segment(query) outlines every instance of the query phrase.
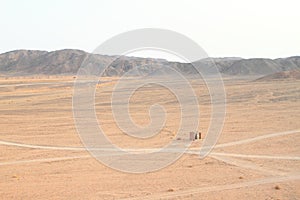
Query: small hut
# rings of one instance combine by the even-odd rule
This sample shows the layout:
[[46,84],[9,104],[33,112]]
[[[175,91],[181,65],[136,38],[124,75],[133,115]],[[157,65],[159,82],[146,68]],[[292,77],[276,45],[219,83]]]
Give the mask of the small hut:
[[190,132],[190,136],[189,139],[193,141],[199,139],[201,139],[202,138],[201,133],[202,132]]

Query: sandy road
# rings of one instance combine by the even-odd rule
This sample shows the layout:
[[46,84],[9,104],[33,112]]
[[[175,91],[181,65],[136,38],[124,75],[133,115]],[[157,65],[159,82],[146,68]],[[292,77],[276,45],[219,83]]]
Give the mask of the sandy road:
[[[40,149],[49,150],[53,150],[74,151],[86,151],[86,148],[82,147],[79,147],[55,146],[37,145],[12,142],[0,140],[0,145],[12,146],[24,148]],[[300,130],[296,129],[297,130],[292,130],[283,132],[273,133],[246,139],[238,141],[225,143],[216,145],[214,149],[225,147],[234,146],[253,142],[269,138],[277,137],[287,135],[296,134],[300,133]],[[224,153],[220,153],[212,152],[211,155],[218,156],[240,157],[241,158],[250,158],[273,159],[277,159],[296,160],[300,160],[300,156],[281,156],[259,155],[250,155],[240,154]],[[145,149],[122,149],[127,151],[146,152],[151,152],[159,150],[160,149],[154,148],[149,148]],[[108,156],[111,156],[110,152],[111,153],[115,152],[116,151],[109,148],[98,148],[94,150],[99,150],[109,152]],[[197,154],[199,150],[200,149],[190,148],[192,149],[188,149],[185,153],[193,154]],[[178,149],[169,149],[168,153],[169,152],[182,152],[183,150],[176,148]]]
[[[242,154],[224,153],[214,152],[210,152],[209,156],[221,161],[241,167],[245,168],[254,169],[260,171],[262,170],[272,172],[271,168],[265,170],[253,164],[245,164],[245,161],[233,161],[225,157],[246,158],[261,159],[284,160],[291,160],[298,161],[300,160],[300,156],[278,156],[264,155]],[[28,148],[48,150],[76,151],[88,151],[83,147],[74,147],[52,146],[36,145],[19,143],[4,141],[0,141],[0,145],[15,146],[15,147]],[[222,144],[216,145],[217,148],[233,146],[243,144],[249,143],[255,141],[262,140],[268,138],[276,137],[291,134],[295,134],[300,133],[300,130],[292,130],[283,132],[267,134],[268,135],[259,136],[239,141],[226,143]],[[50,158],[40,159],[24,160],[4,162],[0,162],[0,166],[7,165],[22,164],[40,162],[47,162],[65,160],[87,158],[91,156],[73,156],[71,157],[64,157]],[[103,148],[98,150],[107,152],[107,154],[103,154],[103,156],[109,156],[118,155],[118,153],[108,148]],[[192,154],[198,154],[200,149],[189,149],[183,153]],[[141,149],[141,152],[154,151],[160,149]],[[175,149],[170,152],[183,152],[179,149]],[[123,150],[129,150],[128,148]],[[279,172],[275,173],[279,175]]]

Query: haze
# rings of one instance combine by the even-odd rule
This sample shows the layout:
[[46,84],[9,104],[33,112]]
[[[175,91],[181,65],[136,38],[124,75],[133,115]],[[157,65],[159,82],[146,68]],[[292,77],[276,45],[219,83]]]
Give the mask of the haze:
[[[80,49],[91,52],[104,41],[119,33],[139,28],[164,28],[179,32],[191,38],[204,48],[210,57],[217,57],[234,56],[247,58],[252,57],[264,57],[273,58],[299,55],[300,49],[300,29],[298,25],[300,17],[298,9],[300,5],[299,1],[294,0],[280,1],[244,1],[232,0],[228,1],[208,0],[203,1],[191,0],[186,2],[170,0],[160,1],[156,0],[146,1],[131,0],[123,1],[119,0],[103,1],[94,0],[90,1],[57,0],[49,1],[27,0],[29,1],[0,1],[0,23],[1,29],[0,46],[0,53],[18,49],[55,50],[69,48]],[[159,57],[175,60],[177,58],[154,54],[152,57]],[[147,57],[151,56],[148,51]]]

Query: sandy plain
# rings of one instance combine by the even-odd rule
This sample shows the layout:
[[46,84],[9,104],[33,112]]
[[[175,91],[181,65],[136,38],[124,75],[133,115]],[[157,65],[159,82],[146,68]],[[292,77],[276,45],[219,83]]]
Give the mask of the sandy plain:
[[[209,156],[200,160],[197,151],[189,151],[174,163],[158,171],[140,174],[125,173],[107,167],[91,156],[84,148],[75,128],[72,110],[73,85],[74,77],[62,77],[15,78],[1,78],[0,85],[0,199],[255,199],[300,199],[300,84],[300,80],[264,81],[257,82],[247,79],[224,79],[227,101],[225,123],[216,147]],[[118,78],[107,78],[105,83],[97,85],[96,98],[96,110],[104,131],[112,142],[120,147],[159,148],[173,139],[177,130],[180,117],[179,112],[180,108],[173,94],[161,87],[153,85],[147,88],[142,88],[134,94],[130,100],[132,119],[141,126],[149,123],[148,107],[154,103],[159,103],[164,106],[168,114],[165,126],[160,133],[149,139],[137,139],[124,135],[114,121],[110,106],[111,92]],[[195,80],[191,82],[198,96],[201,113],[199,129],[205,138],[209,124],[211,107],[209,101],[209,94],[203,82]],[[199,149],[204,139],[193,142],[191,149]]]

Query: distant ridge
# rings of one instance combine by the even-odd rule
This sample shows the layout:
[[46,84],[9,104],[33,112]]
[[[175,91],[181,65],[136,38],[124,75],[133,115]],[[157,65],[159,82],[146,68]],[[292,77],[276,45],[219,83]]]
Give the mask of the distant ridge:
[[[33,75],[37,74],[52,75],[75,75],[85,58],[88,56],[93,59],[93,64],[100,65],[105,63],[112,62],[111,66],[107,68],[103,75],[106,76],[120,76],[136,67],[138,71],[137,75],[143,76],[150,75],[156,75],[164,72],[165,68],[170,67],[178,70],[184,74],[194,74],[195,70],[191,63],[185,63],[173,62],[162,59],[146,58],[130,57],[122,56],[116,60],[117,56],[112,56],[93,54],[88,53],[81,50],[71,49],[62,49],[64,50],[50,51],[52,52],[35,50],[16,50],[0,54],[0,74],[12,76],[16,75],[20,76],[25,75]],[[234,57],[222,58],[207,58],[194,62],[195,65],[199,66],[204,70],[210,71],[211,67],[215,64],[219,70],[221,74],[228,75],[239,76],[260,75],[262,76],[284,71],[299,70],[300,68],[300,56],[294,56],[294,57],[271,59],[260,58],[246,59]]]

